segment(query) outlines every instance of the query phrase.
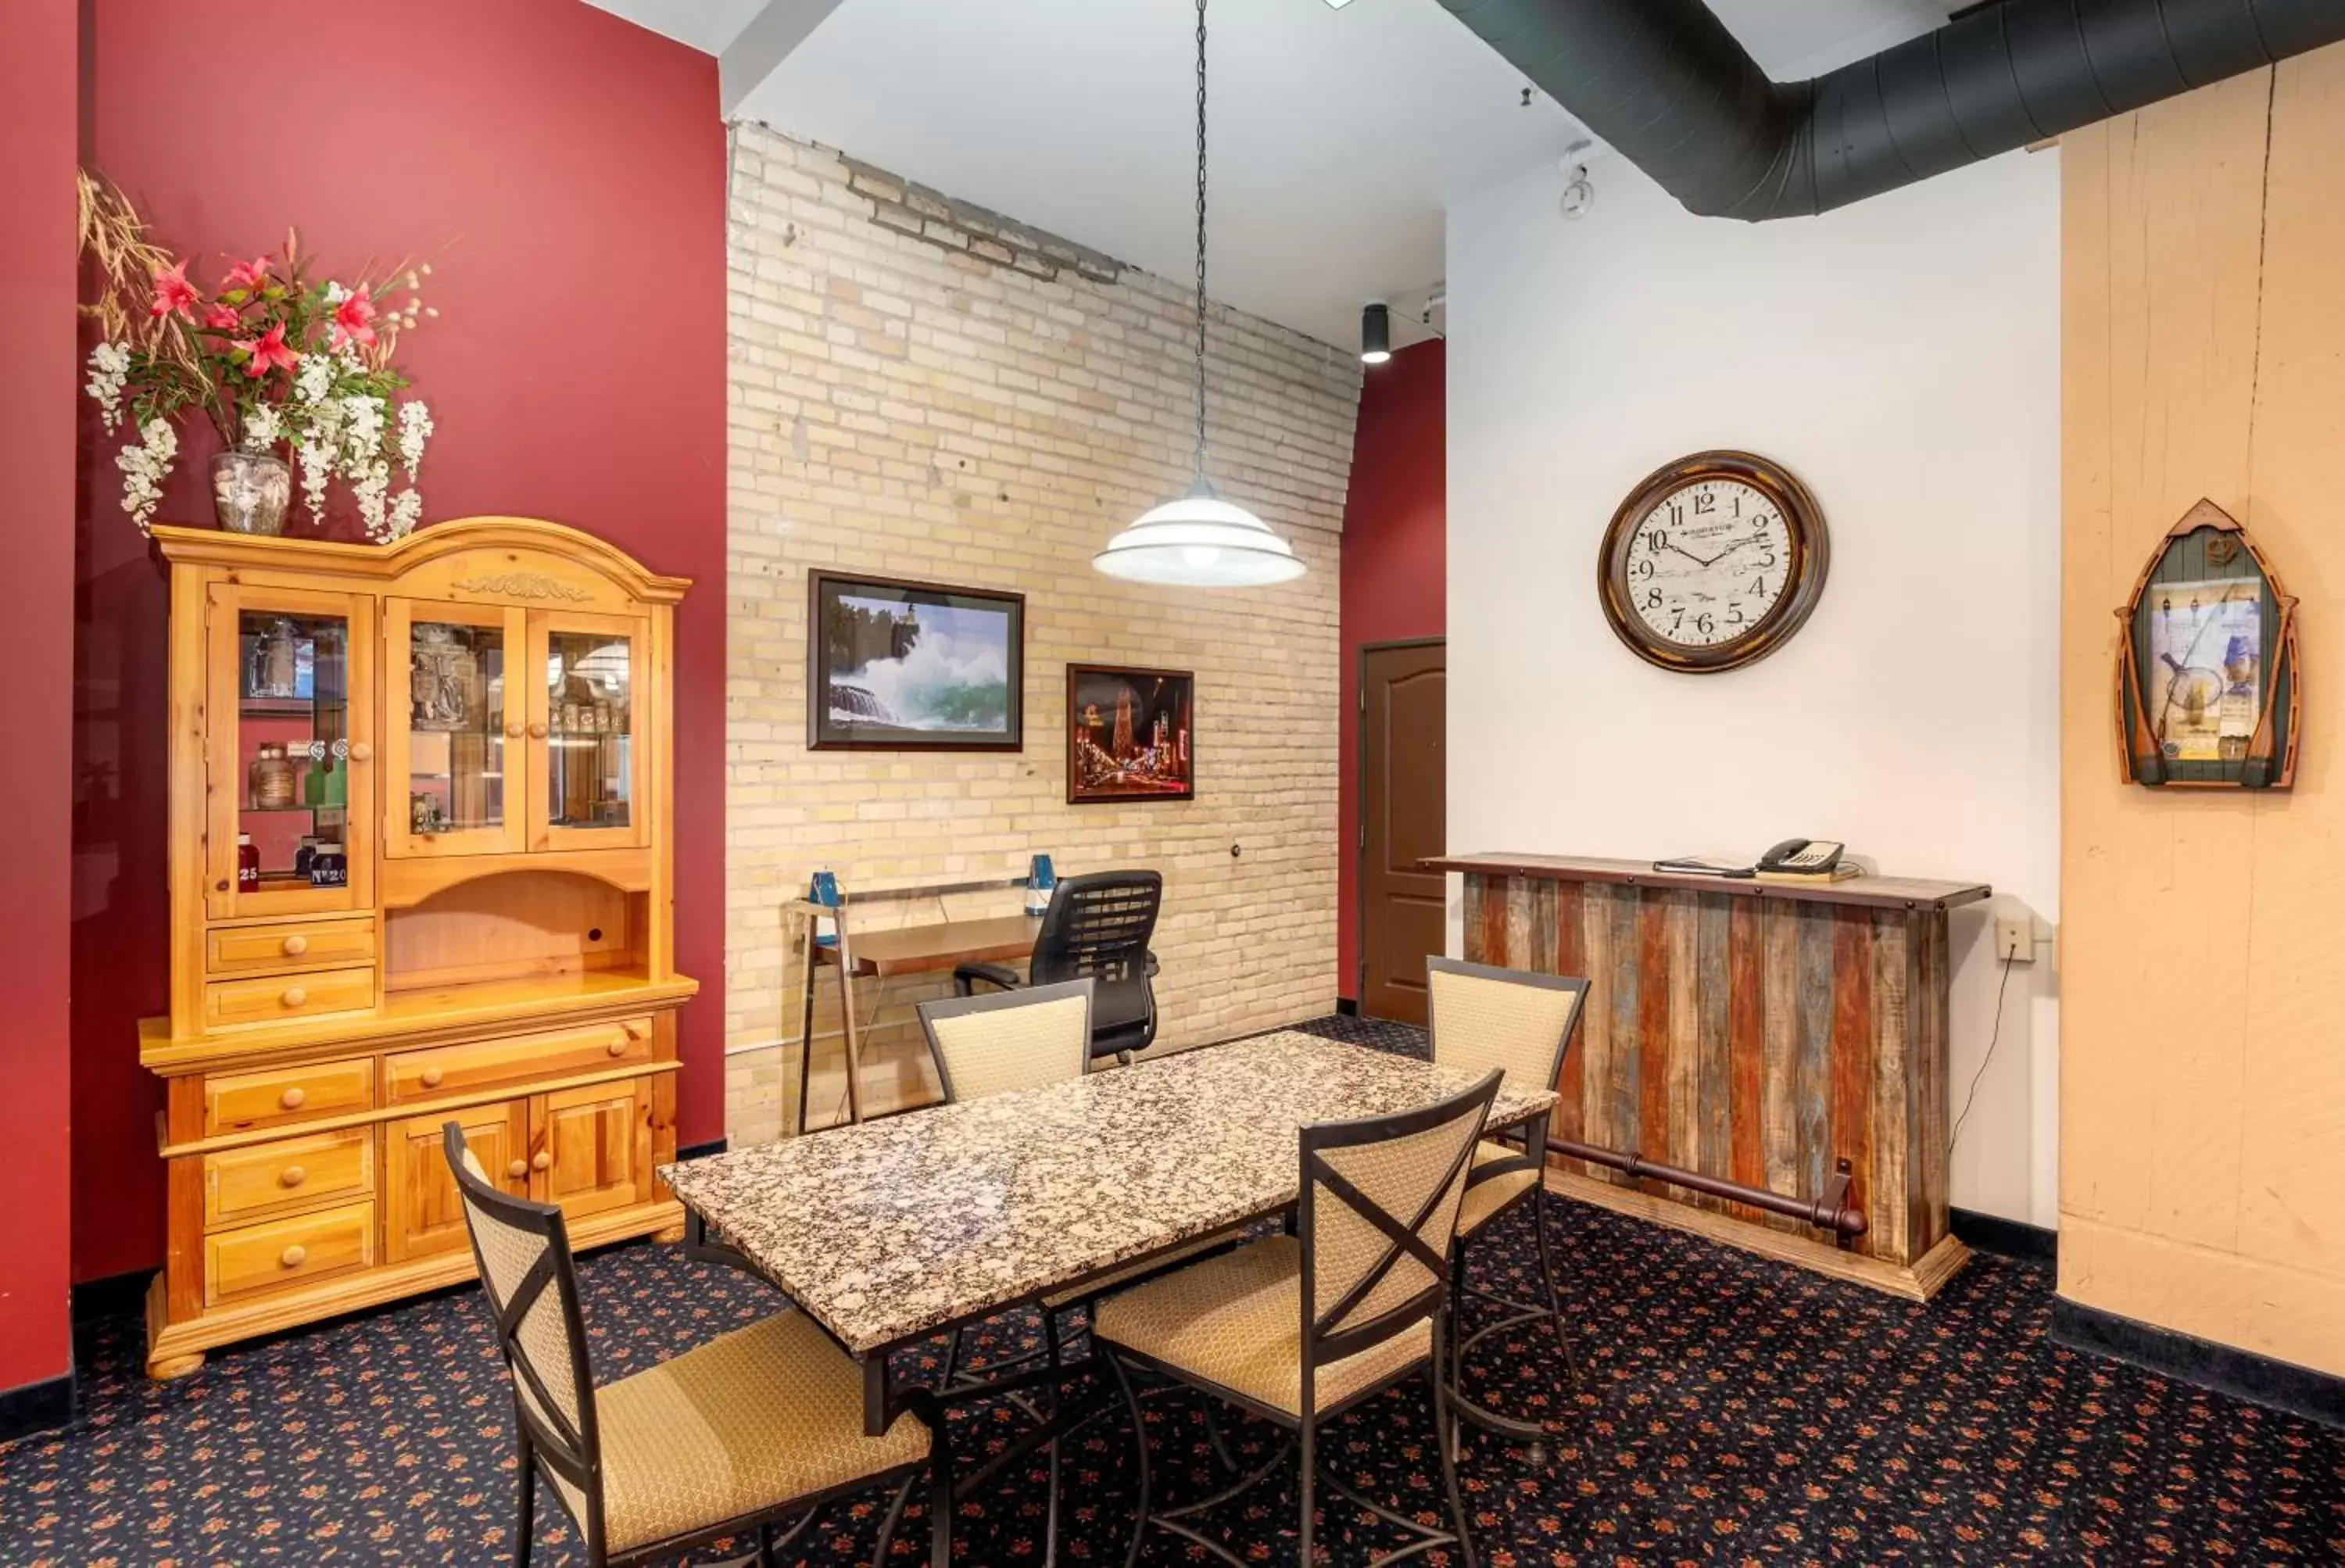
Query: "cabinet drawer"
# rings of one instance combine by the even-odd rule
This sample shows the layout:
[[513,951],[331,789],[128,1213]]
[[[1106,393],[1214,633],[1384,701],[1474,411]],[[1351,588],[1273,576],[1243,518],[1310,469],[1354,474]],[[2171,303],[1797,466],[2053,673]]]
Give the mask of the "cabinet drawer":
[[393,1054],[386,1057],[387,1103],[396,1105],[651,1061],[653,1056],[654,1023],[648,1016],[604,1024],[530,1033]]
[[210,1305],[282,1289],[370,1267],[375,1259],[375,1210],[370,1200],[334,1208],[276,1219],[213,1234],[206,1237],[205,1299]]
[[366,1009],[375,1005],[375,974],[371,966],[282,976],[268,976],[214,983],[206,987],[206,1028],[212,1030],[279,1023],[307,1017]]
[[212,929],[207,934],[206,968],[211,975],[235,975],[372,963],[376,953],[375,922],[371,917],[343,921],[292,921]]
[[244,1074],[208,1076],[204,1084],[205,1133],[211,1135],[371,1109],[374,1104],[374,1066],[371,1057],[298,1065]]
[[372,1131],[366,1127],[300,1137],[205,1156],[205,1221],[208,1227],[234,1223],[279,1209],[371,1196],[374,1186]]

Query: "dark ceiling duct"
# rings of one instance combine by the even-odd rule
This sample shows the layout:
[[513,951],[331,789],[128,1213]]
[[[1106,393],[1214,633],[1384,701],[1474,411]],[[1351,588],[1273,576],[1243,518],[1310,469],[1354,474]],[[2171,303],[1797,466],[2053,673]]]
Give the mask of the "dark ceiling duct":
[[1807,82],[1776,84],[1766,76],[1701,0],[1442,0],[1448,9],[1575,117],[1698,214],[1759,220],[1826,211],[2345,38],[2345,0],[2006,0],[1968,12],[1937,30]]

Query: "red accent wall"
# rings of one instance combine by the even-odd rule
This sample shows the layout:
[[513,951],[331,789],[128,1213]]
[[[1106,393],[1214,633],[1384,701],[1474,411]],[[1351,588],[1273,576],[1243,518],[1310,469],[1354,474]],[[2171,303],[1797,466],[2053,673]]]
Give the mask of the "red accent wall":
[[8,1013],[0,1038],[0,1140],[18,1177],[0,1212],[0,1391],[63,1376],[70,1368],[67,1192],[56,1178],[67,1153],[69,1001],[66,970],[70,876],[71,759],[70,654],[74,575],[74,398],[78,379],[74,308],[76,286],[74,176],[77,134],[77,8],[74,0],[32,0],[9,6],[6,47],[0,51],[0,210],[7,214],[7,242],[0,247],[0,291],[11,303],[5,374],[0,374],[0,542],[12,593],[0,623],[0,668],[7,671],[6,764],[0,768],[0,833],[6,837],[5,897],[0,897],[0,991]]
[[1437,339],[1399,351],[1384,366],[1368,368],[1364,379],[1345,509],[1341,565],[1340,620],[1343,644],[1341,688],[1338,995],[1356,999],[1358,993],[1357,850],[1360,821],[1358,721],[1360,649],[1363,644],[1446,636],[1446,345]]
[[[292,222],[321,274],[411,258],[434,263],[425,298],[442,312],[404,341],[401,355],[439,427],[421,473],[428,519],[497,513],[553,518],[605,537],[658,570],[698,580],[677,615],[676,961],[703,988],[683,1014],[681,1138],[690,1144],[723,1135],[723,816],[726,517],[726,158],[715,60],[574,0],[349,0],[333,6],[254,0],[228,13],[177,0],[109,0],[93,8],[94,119],[87,158],[133,196],[165,243],[204,258],[189,273],[209,289],[230,254],[275,249]],[[86,416],[76,666],[73,1084],[76,1278],[95,1278],[160,1262],[164,1186],[152,1150],[159,1086],[136,1064],[135,1022],[166,1007],[164,582],[117,504],[112,453]],[[209,521],[195,478],[210,447],[187,439],[166,517]],[[38,836],[11,812],[6,830],[20,842]]]

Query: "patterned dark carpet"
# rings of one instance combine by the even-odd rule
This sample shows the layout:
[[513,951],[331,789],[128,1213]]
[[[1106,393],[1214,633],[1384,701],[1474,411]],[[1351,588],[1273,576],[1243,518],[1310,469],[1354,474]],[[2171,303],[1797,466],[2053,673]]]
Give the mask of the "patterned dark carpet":
[[[1558,1426],[1547,1469],[1487,1439],[1474,1442],[1464,1467],[1477,1543],[1490,1568],[1694,1563],[2345,1563],[2345,1434],[2047,1344],[2051,1279],[2042,1268],[1981,1257],[1927,1307],[1913,1306],[1558,1199],[1545,1218],[1565,1260],[1583,1383],[1570,1391],[1545,1331],[1487,1346],[1469,1390],[1502,1410],[1549,1412]],[[68,1565],[239,1563],[496,1563],[511,1557],[511,1398],[478,1294],[466,1289],[220,1355],[191,1380],[157,1386],[142,1378],[136,1323],[103,1323],[83,1339],[84,1412],[69,1429],[0,1447],[0,1563]],[[616,1378],[777,1308],[777,1297],[743,1276],[686,1265],[676,1249],[636,1244],[582,1260],[597,1376]],[[1337,1422],[1322,1451],[1357,1488],[1405,1514],[1439,1515],[1427,1400],[1414,1390],[1375,1401]],[[1132,1435],[1119,1410],[1081,1432],[1066,1462],[1068,1563],[1121,1563],[1132,1498]],[[1041,1562],[1042,1484],[1037,1463],[959,1510],[957,1560],[980,1568]],[[1180,1502],[1217,1486],[1197,1399],[1180,1391],[1150,1400],[1148,1428],[1161,1483]],[[1234,1551],[1263,1563],[1292,1562],[1292,1493],[1271,1487],[1225,1508],[1216,1522]],[[883,1498],[833,1507],[785,1561],[824,1565],[868,1561]],[[1475,1249],[1483,1284],[1527,1294],[1530,1218],[1518,1211]],[[991,1403],[954,1420],[954,1449],[964,1467],[1024,1429],[1022,1414]],[[1325,1512],[1330,1563],[1355,1564],[1400,1542],[1339,1506]],[[561,1508],[542,1492],[539,1563],[579,1561]],[[1325,1033],[1421,1050],[1412,1032],[1330,1020]],[[896,1562],[924,1563],[928,1532],[916,1506],[896,1545]],[[998,1356],[1031,1343],[1032,1319],[1000,1322],[985,1348]],[[1230,1419],[1240,1450],[1268,1455],[1269,1428]],[[1160,1535],[1143,1563],[1201,1562]]]

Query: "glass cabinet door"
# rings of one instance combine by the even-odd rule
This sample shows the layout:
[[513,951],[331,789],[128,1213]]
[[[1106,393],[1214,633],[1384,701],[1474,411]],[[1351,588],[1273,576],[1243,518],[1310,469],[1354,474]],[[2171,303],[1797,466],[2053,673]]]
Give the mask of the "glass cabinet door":
[[208,778],[206,909],[213,920],[320,912],[366,907],[372,901],[372,601],[370,597],[224,584],[212,586],[208,602],[205,742]]
[[533,611],[529,615],[531,662],[528,731],[532,740],[531,849],[581,850],[627,847],[647,842],[638,739],[648,717],[637,708],[638,681],[648,649],[647,621],[631,616]]
[[497,606],[391,599],[385,606],[385,688],[386,854],[394,857],[507,853],[524,850],[525,701],[509,677],[520,665],[527,636],[526,612]]

